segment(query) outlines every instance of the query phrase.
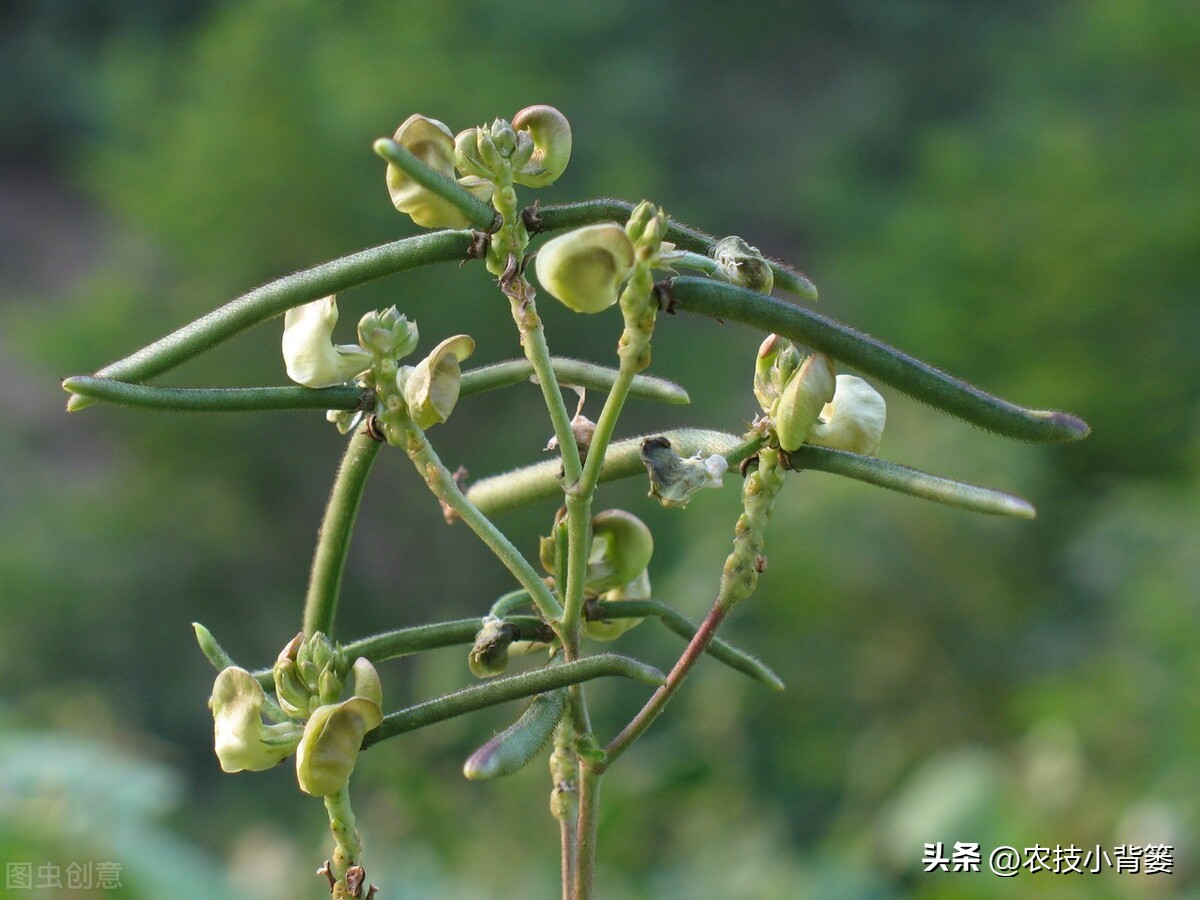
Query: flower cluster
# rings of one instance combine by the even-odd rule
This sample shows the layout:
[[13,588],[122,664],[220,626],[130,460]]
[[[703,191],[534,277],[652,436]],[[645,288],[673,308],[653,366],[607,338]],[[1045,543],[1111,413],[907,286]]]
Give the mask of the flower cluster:
[[[412,115],[399,126],[392,140],[446,180],[455,181],[482,202],[490,201],[498,186],[513,182],[531,187],[545,187],[556,181],[568,165],[572,144],[570,125],[562,113],[550,106],[538,105],[521,110],[510,122],[499,118],[489,126],[469,128],[455,135],[443,122],[417,114]],[[386,178],[393,205],[419,225],[434,228],[465,228],[471,223],[459,208],[420,183],[395,164],[388,164]]]
[[[332,796],[345,788],[354,769],[364,734],[378,726],[382,719],[382,690],[378,674],[369,660],[359,657],[348,667],[344,655],[320,632],[307,639],[300,633],[281,651],[272,672],[275,688],[275,701],[270,700],[257,678],[245,669],[229,665],[217,675],[209,705],[214,719],[215,751],[224,772],[261,771],[274,767],[295,752],[298,786],[312,796]],[[352,696],[340,701],[348,669],[353,678]]]
[[[419,339],[418,327],[393,307],[364,314],[358,325],[359,344],[334,345],[332,335],[338,319],[336,297],[331,296],[291,309],[286,313],[282,346],[288,376],[306,387],[321,388],[358,380],[366,387],[374,387],[380,395],[402,398],[408,415],[421,429],[446,421],[458,401],[461,383],[461,362],[470,357],[475,347],[474,340],[466,335],[455,335],[440,342],[427,356],[414,366],[396,366],[397,361],[413,352]],[[344,432],[349,424],[336,412],[333,416]]]
[[758,351],[754,379],[754,393],[773,426],[781,448],[791,452],[806,443],[873,456],[878,450],[886,419],[886,405],[883,397],[861,378],[847,374],[835,374],[833,359],[822,353],[815,353],[806,357],[788,340],[773,334],[764,340]]

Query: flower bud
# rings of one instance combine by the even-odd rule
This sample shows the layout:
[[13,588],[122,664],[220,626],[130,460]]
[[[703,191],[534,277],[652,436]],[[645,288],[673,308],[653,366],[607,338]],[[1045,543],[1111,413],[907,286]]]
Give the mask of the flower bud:
[[592,543],[588,560],[586,582],[587,589],[601,592],[617,588],[632,581],[648,566],[654,550],[653,536],[648,527],[637,516],[622,510],[613,509],[598,513],[592,520]]
[[823,407],[820,419],[812,428],[807,438],[807,443],[873,456],[878,450],[886,420],[886,404],[883,397],[862,379],[855,376],[842,374],[836,377],[836,389],[832,399]]
[[572,146],[571,130],[568,120],[556,109],[547,105],[535,105],[522,110],[512,119],[512,127],[517,133],[526,132],[530,135],[534,148],[527,162],[518,169],[514,165],[513,178],[517,183],[536,188],[548,186],[559,178],[569,162]]
[[[470,224],[465,215],[450,203],[427,190],[394,165],[388,164],[386,178],[393,205],[397,210],[410,216],[416,224],[426,227],[463,228]],[[402,123],[392,139],[410,152],[426,165],[449,180],[454,180],[455,140],[448,127],[440,121],[414,114]]]
[[761,344],[757,354],[754,379],[754,393],[765,413],[770,413],[781,392],[803,360],[802,356],[790,341],[775,334],[771,334]]
[[474,676],[481,679],[494,677],[503,674],[507,666],[509,649],[520,633],[515,626],[496,617],[488,616],[483,621],[481,630],[477,633],[474,644],[468,656],[469,668]]
[[345,788],[354,769],[364,735],[382,722],[382,712],[379,704],[365,697],[355,696],[341,703],[322,706],[315,710],[305,726],[302,737],[296,749],[297,780],[302,790],[313,796],[330,796]]
[[613,223],[602,223],[573,230],[548,241],[536,255],[535,264],[538,279],[544,288],[567,307],[577,312],[596,313],[617,302],[619,289],[630,273],[634,260],[633,248],[623,228]]
[[301,730],[296,724],[288,722],[267,726],[263,721],[261,713],[266,697],[262,687],[247,670],[236,667],[228,667],[220,672],[215,680],[209,705],[214,718],[215,751],[223,771],[228,772],[266,770],[276,765],[293,752],[300,740]]
[[506,120],[498,118],[493,121],[490,130],[490,138],[498,153],[504,158],[508,159],[516,148],[516,133],[512,125]]
[[528,131],[518,131],[516,135],[515,147],[509,158],[510,164],[514,171],[518,171],[524,168],[529,164],[536,149],[532,137]]
[[643,200],[634,209],[625,227],[626,233],[635,248],[635,254],[639,259],[648,260],[657,257],[667,230],[668,220],[664,211],[649,201]]
[[410,322],[394,305],[385,310],[368,312],[360,320],[358,326],[359,343],[378,357],[395,360],[400,359],[410,354],[415,348],[419,339],[419,332],[415,322]]
[[446,421],[456,405],[461,385],[461,372],[460,363],[473,353],[475,346],[473,339],[466,335],[456,335],[440,342],[430,354],[413,368],[405,367],[398,375],[398,385],[404,396],[410,418],[422,429]]
[[330,296],[290,309],[285,313],[282,351],[288,376],[294,381],[309,388],[328,387],[346,382],[369,367],[372,359],[371,354],[355,344],[337,345],[332,344],[332,334],[339,317],[335,296]]
[[717,242],[713,249],[713,256],[725,277],[730,282],[764,294],[770,294],[773,287],[774,274],[758,248],[750,245],[738,236],[729,236]]
[[729,468],[725,457],[714,454],[704,458],[701,454],[686,459],[679,456],[665,437],[656,436],[644,440],[641,447],[641,457],[648,473],[651,485],[650,496],[656,499],[664,507],[686,507],[694,493],[705,488],[721,488],[723,474]]
[[832,362],[826,354],[817,353],[807,358],[787,383],[774,408],[774,423],[780,447],[786,451],[796,450],[807,439],[823,408],[834,396],[835,382]]

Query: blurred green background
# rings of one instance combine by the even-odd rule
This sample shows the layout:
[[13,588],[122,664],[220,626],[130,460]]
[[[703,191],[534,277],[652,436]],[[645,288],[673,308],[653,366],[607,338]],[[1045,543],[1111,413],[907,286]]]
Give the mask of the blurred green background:
[[[730,620],[729,635],[776,667],[789,689],[778,696],[713,663],[703,664],[668,714],[606,780],[599,881],[605,898],[1199,897],[1200,682],[1200,7],[1189,0],[1021,2],[512,2],[9,0],[0,9],[0,860],[42,864],[119,860],[125,888],[58,895],[196,898],[321,896],[311,872],[328,851],[324,813],[285,770],[223,777],[211,752],[210,670],[194,645],[190,622],[206,622],[240,662],[266,663],[296,630],[312,542],[342,441],[321,415],[173,416],[98,407],[67,418],[57,378],[98,368],[266,279],[417,230],[390,207],[371,142],[416,110],[460,129],[541,101],[559,106],[574,125],[575,156],[546,202],[602,195],[654,199],[679,218],[796,262],[821,286],[820,309],[1009,398],[1084,415],[1095,433],[1080,445],[1036,447],[993,438],[890,392],[885,458],[1023,494],[1041,511],[1034,523],[990,520],[812,473],[790,483],[767,541],[771,564],[759,594]],[[543,764],[499,783],[468,784],[458,772],[465,754],[515,715],[515,706],[482,713],[396,739],[363,756],[355,788],[372,877],[392,897],[554,897],[557,843]],[[511,582],[464,528],[447,528],[406,460],[391,453],[374,470],[343,591],[342,635],[481,613]],[[735,430],[755,412],[749,385],[757,334],[738,325],[665,318],[655,338],[655,369],[691,390],[691,409],[631,403],[623,433],[689,424]],[[638,483],[604,489],[598,505],[633,509],[656,531],[655,592],[699,618],[710,602],[738,507],[737,491],[707,492],[683,513],[655,508]],[[420,322],[424,346],[463,329],[477,337],[479,362],[519,355],[506,305],[476,266],[425,270],[346,293],[343,318],[394,302]],[[922,874],[924,842],[1080,846],[1173,845],[1174,875]],[[517,388],[462,407],[434,436],[444,458],[481,475],[536,458],[548,437],[535,388]],[[282,384],[278,324],[267,325],[170,374],[173,384]],[[444,651],[383,666],[390,707],[468,683],[464,652]],[[584,318],[542,303],[554,350],[608,361],[619,327],[611,317]],[[645,693],[612,683],[592,690],[600,732],[611,735]],[[682,644],[644,624],[621,647],[665,667]],[[531,553],[550,508],[500,522]]]

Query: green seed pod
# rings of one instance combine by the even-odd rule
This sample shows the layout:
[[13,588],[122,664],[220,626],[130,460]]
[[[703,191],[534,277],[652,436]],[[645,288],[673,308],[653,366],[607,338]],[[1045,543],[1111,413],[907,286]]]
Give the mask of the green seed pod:
[[822,409],[834,396],[835,380],[832,361],[825,354],[817,353],[807,358],[788,382],[775,406],[774,420],[780,447],[786,451],[796,450],[808,437],[809,433],[817,422]]
[[308,721],[296,750],[297,779],[302,790],[313,796],[327,796],[338,793],[346,786],[355,766],[364,735],[382,722],[382,711],[378,704],[363,697],[355,696],[341,703],[318,707]]
[[631,273],[634,261],[633,247],[623,228],[613,223],[602,223],[573,230],[550,240],[538,251],[535,261],[537,277],[544,288],[567,307],[580,313],[597,313],[616,303],[621,285]]
[[636,516],[623,510],[612,509],[598,513],[592,520],[593,537],[587,567],[586,585],[589,590],[601,592],[618,588],[632,581],[647,568],[654,551],[653,537],[648,527]]
[[825,404],[820,419],[812,428],[807,438],[808,443],[872,456],[877,452],[886,421],[886,404],[883,397],[862,379],[855,376],[842,374],[836,377],[836,389],[831,401]]
[[463,773],[468,779],[483,780],[514,774],[530,762],[549,743],[565,709],[568,693],[565,688],[536,696],[515,723],[480,747],[464,762]]
[[750,245],[738,236],[729,236],[717,242],[712,251],[713,256],[727,280],[734,284],[768,295],[773,288],[774,277],[772,269],[758,249]]
[[445,421],[453,411],[460,393],[461,377],[460,363],[471,356],[475,347],[475,341],[467,335],[457,335],[444,340],[424,359],[415,367],[404,367],[398,374],[398,386],[403,393],[410,417],[422,429]]
[[519,169],[514,167],[513,178],[517,183],[536,188],[548,186],[559,178],[569,162],[572,146],[572,137],[569,122],[561,112],[549,105],[535,105],[522,110],[512,119],[512,127],[517,133],[526,132],[530,135],[534,148],[528,161]]
[[[417,225],[434,228],[466,228],[470,223],[466,216],[453,205],[419,185],[400,169],[390,164],[387,168],[386,179],[393,204],[397,210],[410,216]],[[429,167],[449,180],[454,180],[455,144],[454,136],[445,124],[437,120],[414,114],[402,123],[392,139],[410,152]]]

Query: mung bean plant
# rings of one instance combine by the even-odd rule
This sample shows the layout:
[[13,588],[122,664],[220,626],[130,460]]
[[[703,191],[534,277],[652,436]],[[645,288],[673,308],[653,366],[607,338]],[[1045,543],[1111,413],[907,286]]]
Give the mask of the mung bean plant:
[[[64,380],[72,412],[100,401],[169,411],[321,410],[346,439],[317,542],[297,634],[277,636],[278,657],[262,669],[239,667],[203,625],[194,626],[200,648],[218,671],[209,700],[218,761],[225,772],[265,770],[293,757],[299,790],[324,802],[334,847],[319,872],[334,898],[376,897],[351,801],[350,784],[360,752],[388,741],[401,753],[405,733],[494,705],[525,698],[527,706],[509,728],[483,741],[462,767],[467,779],[495,779],[517,771],[548,749],[550,810],[560,828],[562,897],[581,900],[596,896],[597,826],[602,783],[674,698],[698,661],[707,655],[775,690],[783,683],[761,660],[717,637],[723,621],[754,592],[766,565],[766,535],[773,508],[793,473],[814,469],[976,512],[1030,518],[1034,509],[1018,497],[926,473],[877,458],[887,410],[872,380],[998,435],[1026,441],[1070,441],[1086,436],[1088,425],[1066,413],[1029,409],[1004,401],[804,305],[771,296],[775,288],[811,302],[817,291],[807,277],[734,235],[719,239],[675,220],[654,203],[599,199],[543,206],[523,193],[557,182],[572,156],[572,130],[561,112],[541,104],[456,134],[439,120],[412,114],[390,138],[376,141],[393,206],[429,231],[345,256],[259,287],[97,372]],[[347,638],[336,630],[340,585],[356,516],[374,460],[385,445],[405,453],[449,523],[462,523],[493,552],[510,576],[476,617]],[[756,358],[744,360],[747,418],[727,432],[686,428],[621,437],[619,420],[629,397],[686,404],[684,388],[648,373],[655,330],[681,314],[741,323],[764,334]],[[698,625],[652,589],[654,536],[634,511],[601,508],[602,483],[632,477],[644,478],[653,501],[682,510],[696,492],[736,482],[743,501],[711,607]],[[470,368],[475,342],[468,334],[439,335],[424,353],[413,309],[392,307],[363,314],[352,343],[334,343],[339,291],[422,267],[447,263],[447,278],[490,278],[510,310],[522,359]],[[475,396],[531,380],[539,386],[549,423],[551,457],[467,483],[436,449],[437,426]],[[281,314],[283,364],[293,385],[183,389],[150,382],[181,363]],[[392,658],[461,644],[473,683],[405,708],[388,710],[376,667]],[[552,355],[531,274],[544,293],[584,317],[621,316],[614,366]],[[645,620],[662,625],[688,642],[669,673],[607,648]],[[615,735],[594,730],[584,685],[600,678],[638,694],[643,706]],[[545,505],[545,535],[536,547],[516,547],[496,522],[501,513],[535,502]],[[564,387],[605,397],[595,421],[568,406]],[[505,674],[518,655],[521,672]]]

